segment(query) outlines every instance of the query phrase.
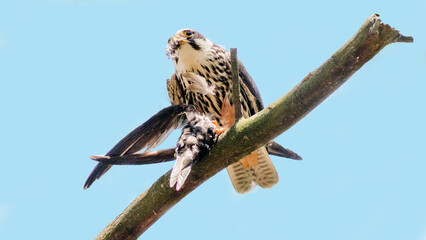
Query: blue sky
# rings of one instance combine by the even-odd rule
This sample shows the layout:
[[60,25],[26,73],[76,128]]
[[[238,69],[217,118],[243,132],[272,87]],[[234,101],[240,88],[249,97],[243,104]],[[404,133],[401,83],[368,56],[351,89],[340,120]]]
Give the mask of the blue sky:
[[[186,27],[196,29],[214,42],[227,48],[236,47],[240,58],[256,82],[266,106],[282,96],[348,40],[371,14],[379,13],[383,21],[405,34],[414,36],[415,44],[395,44],[388,46],[358,72],[343,86],[300,122],[275,140],[303,156],[303,162],[272,157],[281,178],[279,183],[270,190],[256,189],[245,196],[235,193],[226,172],[222,171],[193,192],[168,212],[143,235],[144,239],[237,239],[365,239],[401,239],[426,240],[425,146],[426,60],[426,1],[356,1],[350,6],[339,1],[296,2],[256,1],[176,1],[172,2],[125,0],[20,0],[10,1],[2,0],[0,6],[0,144],[2,150],[0,173],[0,239],[92,239],[136,197],[174,165],[170,163],[147,166],[116,166],[87,190],[83,190],[83,183],[95,164],[87,157],[105,153],[130,131],[161,109],[169,105],[165,81],[173,72],[172,63],[165,54],[166,40],[179,29]],[[160,147],[165,148],[175,145],[177,132]]]

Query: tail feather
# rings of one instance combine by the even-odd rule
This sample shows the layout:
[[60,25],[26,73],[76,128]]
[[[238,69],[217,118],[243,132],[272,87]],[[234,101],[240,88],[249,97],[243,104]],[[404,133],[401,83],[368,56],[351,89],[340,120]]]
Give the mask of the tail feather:
[[184,156],[178,156],[175,163],[171,173],[170,176],[169,186],[173,188],[176,184],[176,190],[179,191],[191,171],[192,165],[192,160],[194,160],[196,155],[198,154],[198,150],[197,152],[192,152],[189,148],[186,152],[186,154],[181,154]]
[[185,182],[191,171],[192,167],[191,165],[184,168],[182,169],[178,172],[173,168],[170,179],[170,187],[173,187],[176,183],[176,191],[179,191]]
[[278,174],[267,152],[265,147],[264,147],[257,150],[258,156],[258,165],[254,167],[254,180],[257,184],[263,188],[270,188],[274,186],[279,180]]
[[253,154],[248,155],[249,159],[245,158],[227,167],[227,170],[235,190],[239,193],[244,194],[250,191],[254,186],[258,185],[264,188],[270,188],[276,184],[279,180],[277,172],[273,164],[270,159],[265,147],[263,147],[254,152],[257,161],[252,161]]
[[230,177],[231,181],[236,192],[243,194],[244,194],[250,191],[255,185],[252,178],[250,171],[243,167],[243,164],[239,161],[235,163],[230,165],[226,168]]
[[266,147],[269,154],[281,157],[288,158],[296,160],[302,160],[302,157],[301,157],[296,153],[289,149],[287,149],[282,146],[274,141],[271,141]]

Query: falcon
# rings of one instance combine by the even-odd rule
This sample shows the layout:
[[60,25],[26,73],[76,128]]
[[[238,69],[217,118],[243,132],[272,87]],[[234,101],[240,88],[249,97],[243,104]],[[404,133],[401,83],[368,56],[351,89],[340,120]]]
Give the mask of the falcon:
[[[176,32],[168,41],[166,53],[173,61],[175,72],[167,82],[167,90],[172,104],[190,104],[195,106],[200,112],[211,116],[217,121],[218,125],[226,130],[232,126],[235,120],[233,112],[225,106],[230,104],[232,107],[231,94],[232,84],[230,54],[227,50],[215,44],[198,32],[190,29],[183,29]],[[270,158],[266,147],[262,147],[226,168],[236,192],[244,194],[250,191],[257,184],[263,188],[272,188],[279,180],[277,172]],[[238,61],[239,67],[240,99],[243,117],[248,118],[264,108],[260,94],[254,82],[240,61]],[[298,155],[288,150],[290,158],[301,159]]]
[[[104,157],[109,158],[124,158],[132,155],[143,149],[148,152],[163,142],[173,130],[182,127],[184,123],[189,123],[183,130],[176,151],[176,162],[170,178],[170,187],[175,187],[179,190],[190,172],[192,164],[211,148],[213,136],[208,135],[211,128],[208,122],[215,119],[217,134],[231,127],[235,120],[231,97],[231,78],[230,53],[207,39],[195,30],[185,29],[179,31],[170,39],[166,50],[169,57],[173,59],[175,72],[167,82],[168,94],[173,105],[162,110],[136,129],[131,132],[114,146]],[[278,182],[278,175],[269,157],[268,153],[278,156],[300,160],[299,156],[290,150],[284,148],[275,142],[271,142],[265,147],[259,149],[248,156],[231,165],[227,169],[235,190],[240,193],[245,193],[251,190],[253,186],[258,185],[264,188],[270,188]],[[243,116],[248,117],[263,109],[263,104],[257,87],[243,65],[239,62],[240,99],[242,107]],[[112,164],[100,162],[93,170],[84,184],[84,189],[88,188],[112,167]],[[161,162],[161,158],[153,160],[148,160],[143,164]],[[198,123],[202,123],[203,129],[200,136]],[[200,141],[194,142],[193,135]]]

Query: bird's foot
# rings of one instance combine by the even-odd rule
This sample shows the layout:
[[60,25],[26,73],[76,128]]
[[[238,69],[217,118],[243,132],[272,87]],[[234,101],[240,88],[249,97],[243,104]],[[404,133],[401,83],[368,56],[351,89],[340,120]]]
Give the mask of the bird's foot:
[[216,135],[220,135],[221,134],[226,131],[225,130],[224,128],[219,126],[216,120],[214,120],[213,119],[212,124],[216,126],[216,127],[215,131]]
[[225,133],[225,129],[221,127],[220,127],[216,129],[215,130],[216,135],[219,135],[223,133],[224,131]]

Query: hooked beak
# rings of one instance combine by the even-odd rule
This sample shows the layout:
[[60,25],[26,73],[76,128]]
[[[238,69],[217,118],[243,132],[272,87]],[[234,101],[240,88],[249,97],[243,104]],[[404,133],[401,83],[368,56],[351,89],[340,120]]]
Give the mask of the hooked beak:
[[169,58],[174,59],[178,58],[177,57],[176,54],[176,50],[181,46],[184,44],[189,42],[186,38],[178,37],[174,36],[169,39],[168,44],[166,48],[166,54]]
[[182,45],[188,42],[188,40],[184,38],[180,38],[174,36],[169,39],[169,46],[172,50],[176,50],[177,49]]

